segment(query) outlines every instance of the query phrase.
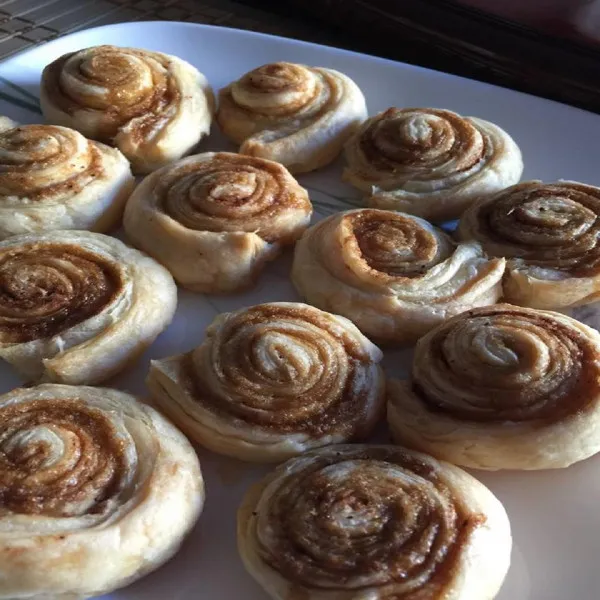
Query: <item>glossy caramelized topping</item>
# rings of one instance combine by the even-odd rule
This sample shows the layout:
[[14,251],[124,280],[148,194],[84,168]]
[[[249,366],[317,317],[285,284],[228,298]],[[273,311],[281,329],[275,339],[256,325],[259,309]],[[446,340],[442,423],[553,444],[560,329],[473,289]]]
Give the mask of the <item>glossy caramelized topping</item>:
[[360,131],[356,140],[363,155],[373,170],[390,174],[400,179],[404,174],[408,180],[437,178],[467,171],[473,168],[490,152],[489,141],[473,122],[449,111],[444,110],[413,108],[402,109],[391,108],[369,120],[368,124]]
[[181,92],[171,69],[171,58],[164,54],[137,49],[105,45],[85,49],[64,55],[47,66],[43,72],[42,83],[52,101],[68,114],[83,109],[102,112],[102,138],[108,140],[116,134],[121,126],[135,118],[140,118],[135,127],[143,137],[147,129],[152,130],[156,124],[157,119],[167,118],[168,109],[181,100]]
[[11,403],[0,406],[0,514],[12,513],[62,518],[104,513],[110,508],[106,505],[121,492],[127,480],[131,459],[124,450],[130,440],[124,432],[117,433],[108,415],[75,398],[60,398]]
[[516,185],[471,208],[461,219],[460,230],[462,236],[479,240],[490,254],[522,259],[531,265],[567,271],[580,276],[600,273],[600,188],[573,182],[561,182],[545,184],[536,180]]
[[252,517],[262,559],[292,583],[325,590],[357,590],[377,586],[380,598],[422,599],[439,598],[444,586],[453,575],[460,555],[464,551],[476,529],[485,522],[485,515],[464,515],[459,502],[434,466],[399,448],[385,447],[341,446],[326,452],[312,453],[287,464],[264,490]]
[[414,390],[431,408],[460,419],[482,422],[558,421],[585,408],[589,401],[600,394],[600,366],[598,360],[600,346],[597,340],[578,326],[577,322],[561,315],[505,305],[495,305],[466,312],[444,323],[418,343],[413,364],[412,379]]
[[104,174],[100,150],[75,130],[49,125],[23,125],[0,133],[0,196],[5,204],[10,202],[10,197],[25,198],[30,201],[54,200],[57,196],[74,195],[80,192],[96,178]]
[[376,364],[381,358],[379,350],[345,321],[306,305],[275,304],[260,305],[223,317],[208,329],[206,342],[188,356],[188,371],[197,401],[210,410],[224,417],[278,432],[301,432],[318,435],[331,431],[361,434],[363,427],[371,427],[371,405],[379,394],[379,372]]
[[53,336],[96,315],[113,302],[123,288],[121,268],[107,258],[76,245],[44,242],[0,248],[0,343],[21,343]]

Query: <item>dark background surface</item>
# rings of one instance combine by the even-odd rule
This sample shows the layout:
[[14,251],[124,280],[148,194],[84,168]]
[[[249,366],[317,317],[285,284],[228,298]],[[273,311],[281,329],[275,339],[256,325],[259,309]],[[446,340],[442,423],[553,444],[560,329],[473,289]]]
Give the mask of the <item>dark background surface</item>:
[[0,0],[0,58],[74,30],[117,22],[156,19],[189,21],[247,29],[335,46],[403,61],[502,85],[600,112],[600,46],[593,38],[584,36],[573,24],[577,12],[587,0],[414,0],[50,0]]

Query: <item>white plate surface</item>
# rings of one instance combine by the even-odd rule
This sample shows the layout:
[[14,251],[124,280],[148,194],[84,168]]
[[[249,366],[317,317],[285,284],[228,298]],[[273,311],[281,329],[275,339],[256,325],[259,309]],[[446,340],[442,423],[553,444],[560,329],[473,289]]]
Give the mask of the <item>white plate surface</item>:
[[[600,185],[600,116],[542,99],[437,72],[336,49],[243,31],[180,23],[156,22],[113,25],[76,33],[28,51],[0,65],[0,112],[22,122],[39,122],[42,117],[26,107],[35,105],[41,69],[50,61],[64,53],[97,44],[127,45],[175,54],[200,68],[216,90],[258,65],[283,60],[339,69],[353,78],[365,93],[371,115],[390,106],[434,106],[490,120],[505,128],[521,146],[525,163],[524,179],[537,178],[548,181],[564,178]],[[600,456],[562,471],[532,472],[475,473],[503,502],[513,523],[514,545],[511,570],[498,600],[598,600],[600,596],[600,509]],[[266,596],[244,571],[235,547],[235,512],[244,490],[267,469],[221,458],[200,450],[207,488],[207,504],[197,527],[173,561],[141,581],[106,598],[122,600],[263,600]],[[109,384],[137,393],[145,393],[143,382],[150,360],[192,349],[202,341],[204,329],[217,313],[265,301],[299,300],[288,280],[290,257],[286,256],[273,264],[254,290],[241,296],[209,297],[182,292],[175,320],[137,364],[135,368]],[[320,216],[359,204],[359,195],[340,180],[340,164],[299,179],[308,188]],[[400,375],[405,372],[411,352],[386,352],[385,365],[389,374]],[[4,364],[0,368],[0,392],[8,391],[21,382]],[[216,131],[202,145],[203,150],[233,149]],[[2,99],[8,93],[17,103]]]

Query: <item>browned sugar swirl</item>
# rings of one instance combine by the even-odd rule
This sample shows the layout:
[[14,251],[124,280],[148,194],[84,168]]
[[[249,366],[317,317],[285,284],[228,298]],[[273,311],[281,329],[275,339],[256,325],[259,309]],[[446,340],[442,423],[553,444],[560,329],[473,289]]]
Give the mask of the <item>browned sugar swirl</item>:
[[58,196],[74,195],[82,191],[92,181],[104,173],[101,154],[96,145],[88,142],[84,150],[78,148],[78,135],[49,125],[26,125],[0,133],[0,195],[27,197],[28,201],[40,202],[54,199]]
[[5,512],[61,518],[101,513],[106,503],[120,492],[127,466],[123,446],[107,416],[73,398],[59,398],[8,405],[0,409],[0,514]]
[[258,529],[268,523],[274,533],[259,537],[263,559],[291,582],[311,588],[336,589],[357,589],[368,586],[403,585],[403,593],[394,597],[413,600],[437,597],[456,569],[459,555],[469,543],[474,530],[485,522],[484,515],[464,517],[452,493],[431,466],[402,452],[375,447],[364,451],[349,451],[315,457],[301,470],[283,478],[264,510],[256,515]]
[[48,65],[43,71],[42,84],[51,100],[63,111],[70,114],[87,109],[102,112],[100,139],[109,143],[118,132],[119,128],[133,119],[137,118],[134,134],[142,140],[163,119],[169,106],[176,104],[181,100],[181,92],[176,81],[169,71],[170,61],[166,56],[148,51],[110,46],[99,46],[94,48],[66,54]]
[[598,348],[582,331],[534,310],[490,307],[465,313],[438,328],[434,334],[419,343],[413,365],[413,385],[416,392],[430,408],[460,419],[483,422],[559,421],[584,409],[589,402],[600,394],[600,371],[597,360]]
[[577,183],[563,183],[545,184],[534,182],[517,185],[496,196],[493,201],[484,203],[476,210],[477,230],[471,233],[490,251],[501,246],[503,256],[523,259],[532,265],[568,271],[581,276],[597,273],[600,268],[600,189]]
[[[229,421],[233,418],[269,430],[281,432],[321,435],[329,431],[351,432],[359,438],[369,426],[365,413],[367,396],[372,392],[364,372],[369,360],[355,339],[336,330],[316,311],[262,305],[237,315],[226,322],[223,330],[207,342],[200,351],[201,358],[188,358],[189,383],[195,397],[208,409]],[[194,366],[196,359],[213,372],[208,376],[205,369]]]
[[448,165],[451,171],[457,173],[467,170],[477,164],[485,154],[485,141],[474,125],[467,120],[449,111],[428,109],[403,109],[391,108],[376,117],[361,132],[358,141],[361,151],[373,168],[399,176],[405,171],[407,176],[417,170],[428,170]]
[[283,212],[297,208],[304,209],[310,205],[305,193],[281,165],[261,159],[226,153],[217,153],[212,159],[200,162],[189,163],[174,167],[161,175],[154,192],[160,200],[164,212],[187,228],[200,231],[229,232],[241,231],[255,232],[267,241],[276,241],[279,236],[273,220]]
[[435,235],[413,219],[390,211],[365,210],[345,216],[344,218],[351,228],[352,236],[349,240],[350,245],[358,244],[362,258],[372,270],[394,277],[419,277],[440,261],[440,249]]
[[23,246],[9,247],[0,251],[0,343],[21,343],[53,336],[88,319],[97,314],[110,304],[122,289],[123,283],[119,267],[101,256],[73,244],[45,243],[34,243]]

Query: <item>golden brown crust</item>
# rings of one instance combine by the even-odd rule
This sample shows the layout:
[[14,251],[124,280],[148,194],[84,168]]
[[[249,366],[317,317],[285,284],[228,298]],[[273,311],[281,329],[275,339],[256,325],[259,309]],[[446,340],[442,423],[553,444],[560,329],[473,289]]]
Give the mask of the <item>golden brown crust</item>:
[[489,468],[544,468],[565,466],[596,453],[600,447],[594,440],[600,415],[600,335],[575,320],[560,314],[506,305],[498,305],[469,311],[446,322],[421,339],[417,345],[410,381],[393,383],[388,394],[388,416],[394,433],[399,442],[465,466]]
[[311,304],[349,318],[370,338],[386,342],[411,343],[448,317],[473,307],[494,303],[500,298],[504,259],[486,259],[477,243],[455,244],[447,234],[423,220],[407,214],[373,209],[361,209],[338,213],[318,223],[307,231],[296,247],[292,275],[293,282],[299,291]]
[[340,152],[344,143],[367,116],[364,97],[354,82],[342,73],[329,69],[308,67],[303,65],[284,62],[265,64],[247,73],[237,81],[221,90],[217,120],[225,135],[240,144],[240,153],[271,159],[283,164],[294,173],[310,171],[325,165],[332,161]]
[[84,49],[63,55],[45,68],[42,75],[41,102],[45,116],[52,122],[74,127],[88,136],[118,146],[132,162],[137,172],[149,172],[180,157],[187,152],[209,131],[214,102],[211,91],[203,75],[183,60],[166,54],[139,49],[104,45]]
[[[238,513],[238,545],[246,567],[273,598],[289,598],[296,592],[309,599],[333,597],[343,600],[356,597],[357,591],[369,598],[401,598],[407,600],[493,598],[506,572],[510,551],[509,523],[500,504],[484,487],[459,469],[398,447],[349,445],[328,448],[310,452],[281,466],[248,493]],[[491,565],[496,572],[484,583],[468,589]],[[493,538],[497,545],[485,547]]]
[[208,293],[232,292],[247,288],[262,269],[266,261],[274,258],[285,244],[293,244],[308,225],[313,210],[307,193],[281,164],[263,159],[223,152],[191,156],[152,174],[139,185],[128,202],[123,225],[130,239],[169,268],[178,282],[193,290]]
[[172,556],[199,516],[204,500],[203,480],[195,453],[185,438],[159,414],[129,395],[109,389],[55,385],[44,385],[25,389],[17,389],[0,397],[0,598],[30,597],[59,598],[97,596],[128,584],[156,568]]
[[563,181],[546,184],[539,181],[528,181],[511,187],[472,206],[461,218],[458,230],[461,239],[476,239],[490,256],[502,256],[509,259],[504,292],[506,300],[513,303],[538,308],[561,308],[593,302],[600,298],[600,188],[575,182]]
[[208,328],[206,341],[191,353],[152,363],[148,383],[158,405],[195,440],[214,450],[247,460],[276,461],[295,455],[305,449],[367,436],[381,416],[384,388],[383,374],[377,363],[381,360],[381,353],[348,321],[306,305],[290,303],[270,303],[222,315]]
[[347,167],[344,178],[368,195],[368,202],[373,207],[404,211],[435,221],[439,221],[456,218],[478,197],[501,189],[518,181],[523,168],[520,151],[508,134],[494,124],[473,117],[464,117],[447,110],[424,108],[389,108],[368,120],[346,144]]
[[111,237],[84,231],[54,231],[10,237],[0,243],[0,356],[12,364],[28,379],[75,383],[99,382],[113,375],[126,365],[170,323],[176,307],[176,287],[169,273],[155,261]]

